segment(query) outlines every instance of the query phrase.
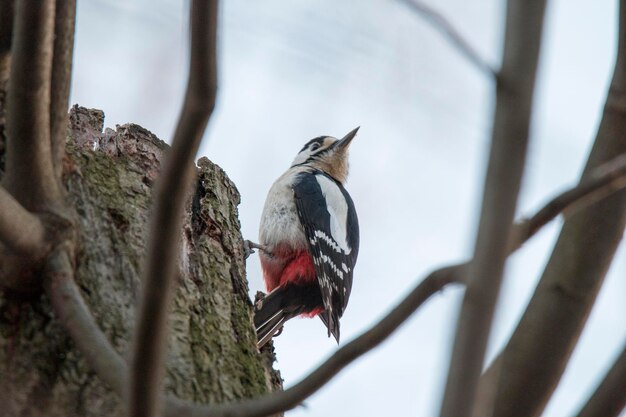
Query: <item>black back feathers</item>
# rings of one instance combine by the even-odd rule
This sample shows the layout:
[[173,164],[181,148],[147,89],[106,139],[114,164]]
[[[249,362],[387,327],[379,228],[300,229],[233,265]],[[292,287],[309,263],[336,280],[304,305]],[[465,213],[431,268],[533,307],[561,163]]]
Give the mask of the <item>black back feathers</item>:
[[340,340],[339,320],[343,314],[351,292],[354,266],[358,255],[359,237],[358,220],[352,199],[342,185],[331,177],[321,172],[304,172],[298,176],[293,188],[298,215],[303,226],[314,265],[321,293],[324,310],[320,317],[328,329],[329,335],[332,334],[338,342]]

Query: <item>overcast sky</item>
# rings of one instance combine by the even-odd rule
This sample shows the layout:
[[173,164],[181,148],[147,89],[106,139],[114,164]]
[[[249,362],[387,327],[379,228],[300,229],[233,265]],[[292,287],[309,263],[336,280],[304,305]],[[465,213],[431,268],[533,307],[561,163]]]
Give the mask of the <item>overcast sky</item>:
[[[433,268],[466,259],[472,250],[493,109],[493,82],[468,64],[431,26],[396,0],[332,1],[231,0],[222,2],[220,36],[220,82],[218,104],[198,156],[207,156],[225,170],[241,192],[240,217],[245,238],[256,239],[264,198],[274,179],[282,173],[305,142],[321,134],[340,137],[356,126],[362,126],[351,148],[351,174],[347,187],[355,202],[361,225],[361,247],[350,304],[342,320],[342,344],[361,333],[380,318]],[[169,143],[182,100],[186,80],[187,44],[186,3],[173,0],[79,0],[72,102],[104,110],[106,127],[134,121]],[[529,154],[518,214],[529,214],[566,187],[575,184],[594,138],[611,74],[616,43],[616,1],[561,0],[549,2]],[[431,300],[383,346],[356,362],[289,416],[431,416],[438,413],[461,292],[451,287]],[[622,244],[568,369],[544,415],[551,417],[571,416],[622,348],[625,339],[626,251]],[[560,227],[560,220],[545,228],[509,261],[489,353],[491,359],[505,343],[530,298]],[[287,387],[298,381],[337,348],[319,320],[293,319],[275,341],[278,363]],[[504,7],[504,1],[430,0],[495,68],[499,63]],[[248,259],[248,276],[251,292],[264,289],[257,257]]]

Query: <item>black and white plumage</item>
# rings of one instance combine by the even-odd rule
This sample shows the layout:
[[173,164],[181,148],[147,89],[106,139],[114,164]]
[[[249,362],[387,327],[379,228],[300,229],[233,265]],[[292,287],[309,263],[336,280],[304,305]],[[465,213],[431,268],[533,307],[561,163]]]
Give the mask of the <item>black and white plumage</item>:
[[268,295],[255,305],[255,323],[260,347],[282,328],[284,322],[298,315],[313,316],[317,314],[338,342],[340,335],[339,320],[342,316],[348,303],[359,245],[359,234],[358,221],[353,201],[343,185],[348,173],[348,147],[356,134],[357,128],[340,140],[330,137],[319,137],[308,142],[298,154],[289,170],[278,179],[269,191],[261,220],[259,245],[261,262]]
[[333,334],[337,341],[339,340],[339,319],[346,308],[352,287],[353,271],[358,254],[359,238],[358,221],[353,201],[343,186],[327,174],[319,171],[300,173],[294,184],[294,197],[299,218],[304,229],[322,297],[324,312],[320,313],[320,317],[328,329],[328,334]]

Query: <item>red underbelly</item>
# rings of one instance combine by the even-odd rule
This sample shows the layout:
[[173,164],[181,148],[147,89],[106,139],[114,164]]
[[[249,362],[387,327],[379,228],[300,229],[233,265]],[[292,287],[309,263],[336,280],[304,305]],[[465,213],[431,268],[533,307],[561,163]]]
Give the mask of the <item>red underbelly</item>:
[[283,253],[275,251],[273,257],[261,256],[261,264],[268,293],[277,287],[288,283],[297,284],[309,284],[317,281],[314,265],[307,250],[297,251],[298,252]]
[[308,251],[302,251],[297,253],[293,260],[286,265],[281,275],[280,281],[280,285],[283,285],[287,283],[300,284],[309,284],[316,281],[316,277],[314,265]]

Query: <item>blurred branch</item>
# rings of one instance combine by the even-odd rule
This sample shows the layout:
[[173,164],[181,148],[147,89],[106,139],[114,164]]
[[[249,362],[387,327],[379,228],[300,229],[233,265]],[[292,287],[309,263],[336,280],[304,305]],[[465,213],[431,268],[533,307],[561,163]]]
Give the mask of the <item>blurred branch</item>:
[[595,417],[599,416],[608,417],[618,417],[623,409],[626,407],[626,343],[623,350],[588,401],[579,412],[578,417]]
[[[10,52],[13,26],[14,12],[14,0],[4,0],[0,2],[0,94],[4,94],[5,83],[8,79],[10,63]],[[3,104],[3,100],[0,100],[0,106]],[[0,107],[0,111],[2,111],[2,107]]]
[[[243,416],[264,415],[293,408],[319,389],[349,364],[377,346],[388,337],[415,311],[431,296],[452,282],[462,282],[470,263],[461,263],[434,271],[419,284],[389,313],[367,331],[340,349],[316,370],[298,384],[282,393],[270,394],[266,396],[237,403],[213,406],[195,404],[172,397],[166,397],[165,415],[171,417],[198,416]],[[51,256],[46,277],[46,290],[51,300],[55,313],[91,366],[104,382],[123,398],[126,392],[128,369],[124,361],[110,344],[95,322],[73,279],[71,266],[66,252],[55,252]],[[597,187],[582,186],[566,191],[553,199],[534,215],[514,226],[526,232],[514,233],[509,248],[509,253],[518,248],[542,227],[558,215],[557,206],[563,210],[573,206],[580,208],[576,198],[587,203],[591,202],[586,193],[596,193],[602,187],[609,187],[615,180],[614,172],[620,170],[623,179],[623,164],[612,163],[612,170],[606,170],[597,180]]]
[[[575,347],[623,235],[626,224],[626,190],[621,190],[567,217],[544,272],[523,316],[504,350],[482,376],[479,391],[480,396],[491,389],[489,381],[498,380],[498,385],[495,400],[493,415],[502,416],[541,414],[558,383]],[[581,184],[593,177],[596,168],[619,155],[626,153],[626,1],[621,0],[619,15],[619,37],[615,70],[597,136],[582,176]],[[490,410],[478,410],[473,414],[482,416],[489,415]]]
[[[625,187],[626,187],[626,153],[625,153],[600,166],[591,172],[588,179],[583,179],[580,184],[562,193],[552,200],[530,218],[518,221],[514,226],[512,234],[513,240],[512,245],[526,241],[548,222],[560,214],[567,216],[568,212],[572,214],[576,211],[594,203]],[[513,247],[511,251],[515,251],[518,247]]]
[[439,12],[419,0],[399,0],[403,3],[411,10],[422,16],[428,22],[438,31],[472,64],[482,72],[491,77],[497,78],[498,74],[463,37],[445,17]]
[[264,396],[257,399],[245,400],[233,404],[213,406],[186,406],[170,410],[166,415],[184,417],[216,416],[225,417],[258,417],[267,416],[294,408],[324,385],[354,360],[373,349],[386,339],[431,296],[441,290],[444,286],[461,280],[466,264],[461,264],[439,269],[430,274],[406,297],[382,319],[368,330],[350,342],[338,349],[333,355],[301,381],[289,389]]
[[192,0],[190,12],[191,38],[189,78],[183,107],[174,136],[172,147],[165,159],[155,192],[155,210],[151,226],[147,262],[144,275],[144,286],[134,343],[130,391],[130,414],[135,417],[150,417],[156,415],[160,407],[160,402],[166,345],[167,317],[178,260],[178,251],[184,206],[195,172],[194,158],[210,116],[215,106],[217,87],[217,59],[216,54],[218,1],[214,0]]
[[444,417],[460,417],[470,415],[479,379],[482,369],[494,311],[500,289],[505,261],[508,255],[507,247],[509,242],[526,156],[534,87],[539,56],[545,6],[545,0],[508,0],[506,26],[502,67],[496,88],[496,104],[489,160],[484,188],[482,206],[473,259],[470,265],[466,290],[458,320],[448,377],[440,415]]
[[74,40],[76,5],[76,0],[56,0],[56,7],[54,31],[54,52],[52,66],[51,85],[50,120],[51,152],[56,178],[61,178],[62,164],[68,127],[68,108],[71,80]]
[[7,103],[6,128],[8,139],[6,155],[6,172],[3,182],[10,193],[29,211],[44,211],[59,200],[59,188],[52,166],[50,143],[50,80],[53,52],[53,39],[55,4],[51,1],[27,0],[17,0],[15,10],[15,23],[12,42],[11,75],[9,79]]
[[45,250],[45,227],[39,218],[29,212],[20,205],[7,190],[0,186],[0,243],[4,245],[17,254],[30,254],[36,257]]
[[[267,395],[258,399],[244,400],[239,403],[212,406],[196,404],[173,397],[166,397],[164,415],[171,417],[199,416],[224,417],[269,415],[276,412],[293,408],[321,387],[350,363],[378,345],[394,331],[420,306],[431,296],[448,284],[459,280],[467,264],[461,264],[436,270],[426,278],[399,304],[378,323],[360,336],[341,348],[323,364],[302,381],[286,391]],[[124,361],[111,345],[96,323],[79,290],[73,279],[73,270],[67,250],[61,247],[55,250],[51,255],[45,269],[45,289],[51,301],[55,314],[91,367],[106,384],[123,399],[126,392],[128,369]]]
[[[466,283],[466,277],[471,264],[467,262],[442,268],[434,271],[425,278],[387,315],[368,330],[343,347],[299,383],[283,392],[268,395],[259,399],[245,400],[238,404],[219,406],[199,406],[187,404],[170,404],[166,412],[167,416],[194,417],[223,416],[254,417],[267,416],[275,413],[292,409],[318,390],[348,365],[383,342],[431,296],[452,283]],[[551,200],[532,216],[515,223],[506,254],[511,254],[537,233],[544,226],[565,211],[573,212],[626,187],[626,153],[605,164],[596,170],[589,180],[563,192]]]
[[[623,154],[593,170],[588,179],[584,179],[580,184],[563,192],[551,200],[531,217],[517,221],[513,228],[509,245],[509,253],[513,252],[519,248],[544,226],[560,214],[566,215],[572,215],[588,206],[597,202],[626,187],[626,154]],[[502,364],[502,356],[500,356],[490,364],[489,371],[481,376],[472,417],[482,417],[491,415],[496,392],[492,389],[497,384]]]
[[50,300],[56,317],[64,327],[90,366],[107,385],[123,399],[126,392],[128,370],[125,362],[116,352],[98,326],[84,300],[74,280],[74,269],[71,263],[67,248],[58,247],[50,254],[44,270],[44,288]]

